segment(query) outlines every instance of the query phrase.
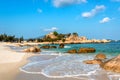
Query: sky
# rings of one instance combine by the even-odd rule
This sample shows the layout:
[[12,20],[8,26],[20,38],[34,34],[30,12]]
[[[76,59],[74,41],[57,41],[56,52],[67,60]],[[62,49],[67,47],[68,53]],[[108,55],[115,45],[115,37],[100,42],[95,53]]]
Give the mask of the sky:
[[60,33],[69,33],[76,32],[80,35],[78,36],[85,36],[90,39],[109,39],[120,40],[120,0],[0,0],[0,34],[7,33],[5,34],[13,35],[17,35],[15,36],[19,37],[23,36],[25,38],[32,38],[42,36],[48,33],[53,31],[57,31]]

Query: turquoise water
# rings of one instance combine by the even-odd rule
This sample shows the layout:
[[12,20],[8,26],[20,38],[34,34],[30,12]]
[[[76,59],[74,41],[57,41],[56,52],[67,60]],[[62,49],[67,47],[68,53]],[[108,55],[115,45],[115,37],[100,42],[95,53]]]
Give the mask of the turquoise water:
[[[60,52],[64,54],[65,53],[69,50],[72,49],[77,49],[78,51],[79,48],[86,47],[86,48],[91,47],[96,49],[96,53],[104,53],[110,55],[114,55],[114,56],[119,54],[120,52],[120,42],[113,42],[109,43],[101,43],[97,44],[99,43],[85,44],[67,44],[66,43],[65,48],[61,49],[60,48],[54,49],[42,49],[45,51],[51,51]],[[51,46],[58,46],[56,47],[60,46],[56,44],[51,44]],[[42,46],[41,44],[40,46]]]
[[[85,76],[87,78],[84,80],[101,80],[96,78],[101,76],[99,75],[107,75],[105,76],[109,79],[105,79],[108,80],[119,80],[120,76],[120,74],[113,73],[109,73],[109,72],[103,70],[100,66],[96,64],[97,65],[92,65],[83,63],[84,60],[93,60],[97,53],[102,53],[106,54],[108,60],[112,58],[120,53],[120,43],[116,42],[112,42],[112,43],[93,44],[66,44],[64,49],[58,49],[60,48],[54,49],[42,49],[42,52],[40,52],[40,55],[32,57],[31,57],[27,60],[31,61],[25,65],[24,66],[20,68],[20,70],[28,74],[33,74],[35,75],[42,74],[47,77],[54,78],[60,78],[69,77],[80,78],[78,79],[83,80],[85,79],[81,79],[80,75],[81,76]],[[66,53],[68,50],[73,49],[78,49],[82,47],[92,47],[96,49],[96,53],[80,54],[72,54]],[[55,46],[59,47],[57,46],[60,46],[56,44]],[[115,79],[116,77],[113,76],[117,76],[117,78],[118,79]],[[39,45],[40,47],[43,45]]]

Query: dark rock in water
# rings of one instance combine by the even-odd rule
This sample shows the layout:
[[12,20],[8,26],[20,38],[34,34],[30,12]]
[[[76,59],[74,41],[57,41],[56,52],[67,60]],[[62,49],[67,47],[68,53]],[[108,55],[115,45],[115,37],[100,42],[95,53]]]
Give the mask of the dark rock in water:
[[75,49],[71,49],[73,50],[70,50],[66,53],[77,53],[77,50]]
[[106,59],[106,55],[101,53],[100,53],[96,55],[95,58],[96,59],[100,59],[101,60]]
[[78,53],[94,53],[96,51],[95,48],[80,48],[78,51]]
[[58,48],[55,46],[50,46],[50,48]]
[[37,46],[33,46],[35,47],[31,47],[23,50],[25,51],[23,52],[41,52],[40,48]]
[[107,61],[101,64],[101,67],[105,69],[106,70],[115,72],[119,72],[120,74],[120,55]]
[[59,45],[59,48],[64,48],[65,45],[63,43]]
[[45,46],[40,47],[44,49],[49,49],[51,47],[49,45],[45,45]]
[[38,46],[34,46],[34,47],[36,50],[36,52],[41,52],[40,48]]
[[83,61],[84,63],[89,64],[102,64],[102,61],[97,59],[93,60],[87,60]]

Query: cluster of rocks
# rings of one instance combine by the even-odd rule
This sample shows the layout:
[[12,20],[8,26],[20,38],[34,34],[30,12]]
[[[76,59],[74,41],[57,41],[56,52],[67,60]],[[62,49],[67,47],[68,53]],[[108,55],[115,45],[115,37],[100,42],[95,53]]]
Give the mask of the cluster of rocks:
[[[57,46],[56,46],[44,45],[46,46],[42,46],[41,48],[46,49],[57,48]],[[64,44],[60,44],[59,47],[60,48],[64,48]]]
[[120,73],[120,55],[117,56],[111,59],[105,61],[106,57],[106,55],[104,54],[98,54],[96,55],[94,60],[87,60],[83,61],[84,63],[89,64],[99,64],[101,68],[106,69],[104,70],[115,72]]
[[98,54],[97,54],[93,60],[87,60],[83,61],[84,63],[89,64],[102,64],[106,58],[106,55],[101,53],[100,53]]
[[45,45],[45,46],[40,47],[44,49],[56,48],[58,47],[54,46]]
[[77,54],[82,53],[92,53],[96,52],[96,49],[94,48],[81,48],[78,50],[74,49],[70,50],[69,49],[67,53],[74,54],[75,53],[79,53]]
[[118,56],[109,60],[105,62],[100,65],[103,69],[108,70],[106,71],[119,72],[120,74],[120,55],[118,55]]
[[40,48],[37,46],[33,46],[35,47],[31,47],[23,50],[25,51],[23,52],[41,52]]

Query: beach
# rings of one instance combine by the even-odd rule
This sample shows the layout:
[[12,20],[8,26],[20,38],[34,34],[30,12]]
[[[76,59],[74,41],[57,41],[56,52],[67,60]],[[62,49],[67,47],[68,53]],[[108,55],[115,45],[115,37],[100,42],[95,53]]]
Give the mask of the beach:
[[[17,47],[16,44],[8,43],[0,43],[0,80],[39,80],[37,79],[42,80],[55,80],[57,79],[55,78],[51,78],[45,77],[45,76],[41,74],[37,75],[32,74],[28,74],[24,72],[20,71],[20,70],[19,68],[25,65],[26,63],[27,65],[28,60],[26,59],[32,56],[35,56],[35,54],[29,54],[22,52],[24,53],[16,52],[14,51],[9,48],[8,46],[13,46]],[[78,80],[80,79],[68,78],[61,78],[59,79],[59,77],[57,80]]]
[[[101,68],[100,67],[99,65],[95,65],[91,64],[92,65],[86,64],[84,64],[83,61],[86,60],[94,59],[95,56],[98,52],[97,53],[81,54],[80,55],[76,54],[72,54],[72,55],[67,53],[61,52],[60,53],[55,51],[53,51],[57,49],[46,50],[42,49],[42,52],[36,53],[38,54],[31,53],[27,53],[23,52],[23,50],[21,52],[17,51],[19,48],[24,49],[25,48],[22,48],[15,43],[0,43],[0,80],[119,80],[120,76],[120,74],[112,73],[110,73]],[[104,45],[105,46],[106,44],[73,44],[71,45],[69,44],[65,46],[66,51],[68,47],[69,48],[73,48],[76,46],[85,45],[89,46],[92,45],[99,45],[99,47]],[[107,57],[110,58],[111,58],[110,54],[107,53]],[[106,45],[108,46],[112,45],[114,43],[111,43]],[[65,49],[60,49],[60,50],[61,51]],[[31,43],[27,43],[30,45],[31,45]],[[117,42],[116,47],[118,44]],[[14,50],[15,48],[17,50]],[[32,45],[34,44],[33,42]],[[110,53],[108,50],[107,51]],[[36,43],[35,45],[37,45]],[[13,47],[14,49],[12,49]],[[11,47],[12,45],[12,48]]]
[[12,43],[2,43],[1,41],[0,46],[0,80],[16,80],[14,79],[16,75],[20,72],[19,67],[24,65],[27,61],[26,58],[32,55],[33,54],[30,54],[22,53],[11,50],[8,46],[16,46],[16,44]]

